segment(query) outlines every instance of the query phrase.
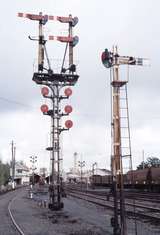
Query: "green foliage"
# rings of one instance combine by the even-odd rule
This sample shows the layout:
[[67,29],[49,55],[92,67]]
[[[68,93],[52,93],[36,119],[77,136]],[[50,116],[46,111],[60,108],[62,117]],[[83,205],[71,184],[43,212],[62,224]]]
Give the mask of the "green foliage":
[[1,160],[0,161],[0,185],[3,185],[7,183],[9,178],[10,173],[9,170],[10,172],[10,167],[8,163],[7,164],[3,164]]
[[141,169],[153,167],[160,167],[160,159],[155,157],[151,157],[147,158],[147,160],[143,162],[144,161],[141,162],[139,166],[137,166],[137,169]]

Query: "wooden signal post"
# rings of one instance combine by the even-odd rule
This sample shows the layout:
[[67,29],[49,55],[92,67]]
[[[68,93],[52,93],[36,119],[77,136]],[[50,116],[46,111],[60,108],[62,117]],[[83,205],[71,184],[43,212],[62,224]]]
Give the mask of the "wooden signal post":
[[[126,56],[120,56],[118,53],[117,47],[114,47],[112,52],[110,52],[106,48],[101,57],[103,65],[107,68],[111,68],[112,72],[111,86],[112,88],[112,120],[111,124],[112,132],[112,143],[111,166],[113,187],[114,205],[114,217],[110,220],[113,227],[113,235],[127,235],[127,231],[125,211],[124,189],[123,180],[123,166],[122,161],[123,157],[122,148],[122,137],[121,133],[122,129],[121,124],[121,115],[120,98],[121,100],[120,93],[120,89],[127,84],[128,80],[119,80],[119,65],[145,65],[146,59],[141,58],[137,58]],[[120,215],[120,222],[119,219],[119,213]],[[118,206],[120,202],[120,207]]]

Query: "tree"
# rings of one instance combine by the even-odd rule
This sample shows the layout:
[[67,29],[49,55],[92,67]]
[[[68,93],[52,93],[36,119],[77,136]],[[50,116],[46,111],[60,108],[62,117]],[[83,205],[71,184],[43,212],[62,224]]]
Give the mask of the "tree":
[[148,157],[146,161],[142,161],[138,167],[137,165],[137,169],[141,169],[153,167],[160,167],[160,159],[155,157],[149,157],[149,159]]
[[0,185],[3,185],[7,183],[9,179],[10,172],[8,171],[10,171],[10,167],[8,163],[6,164],[2,163],[1,159],[0,162]]
[[7,184],[9,180],[10,174],[10,166],[7,162],[5,165],[4,163],[4,184]]

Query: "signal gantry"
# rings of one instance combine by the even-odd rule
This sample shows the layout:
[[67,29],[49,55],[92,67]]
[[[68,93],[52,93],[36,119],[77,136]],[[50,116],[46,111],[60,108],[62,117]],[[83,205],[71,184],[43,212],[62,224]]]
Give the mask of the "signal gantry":
[[[52,106],[50,110],[46,104],[41,106],[41,110],[43,114],[51,117],[52,123],[52,128],[51,132],[52,136],[51,146],[46,148],[46,150],[51,151],[52,155],[51,159],[52,161],[52,176],[51,183],[49,189],[50,197],[49,208],[53,210],[59,210],[63,208],[62,193],[62,188],[61,163],[62,159],[60,156],[60,152],[61,148],[60,143],[60,134],[64,131],[69,130],[73,126],[73,122],[70,120],[65,120],[65,127],[61,127],[60,121],[63,116],[67,116],[72,112],[72,108],[70,105],[66,105],[63,112],[61,112],[61,106],[60,108],[61,101],[67,99],[72,95],[72,91],[70,87],[75,85],[79,77],[76,72],[76,66],[74,63],[73,53],[73,49],[77,44],[79,40],[78,36],[73,36],[73,27],[75,27],[78,22],[78,18],[71,15],[67,17],[47,15],[43,15],[40,11],[39,15],[33,14],[18,13],[18,16],[30,19],[39,23],[39,35],[37,39],[33,38],[29,36],[29,39],[38,42],[38,71],[34,72],[32,80],[39,85],[46,85],[40,90],[44,98],[49,98],[52,102]],[[66,43],[65,51],[60,72],[54,72],[51,66],[46,47],[46,44],[48,40],[57,40],[62,43]],[[46,39],[44,35],[44,27],[48,21],[58,21],[62,23],[68,24],[68,36],[59,36],[51,35]],[[66,69],[64,66],[68,49],[68,56],[69,54],[68,65]],[[64,91],[64,95],[61,95],[61,89],[67,86]],[[48,66],[45,68],[45,60]]]

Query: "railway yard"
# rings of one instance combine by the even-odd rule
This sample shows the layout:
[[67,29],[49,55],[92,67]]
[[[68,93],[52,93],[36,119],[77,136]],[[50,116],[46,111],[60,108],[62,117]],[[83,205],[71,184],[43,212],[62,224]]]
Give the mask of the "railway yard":
[[[55,234],[56,235],[97,235],[112,234],[112,227],[110,223],[110,220],[113,215],[113,198],[108,189],[100,188],[93,189],[89,188],[87,190],[85,184],[81,190],[80,185],[70,184],[66,186],[66,191],[67,197],[63,199],[65,204],[64,210],[58,211],[50,211],[47,206],[49,197],[48,192],[48,185],[43,186],[36,184],[32,190],[29,186],[20,188],[0,195],[0,211],[1,219],[0,234],[15,235],[21,234],[26,235],[30,234],[45,235]],[[137,228],[137,234],[140,235],[146,235],[144,234],[153,235],[160,234],[160,228],[159,224],[160,220],[160,196],[156,193],[151,193],[147,194],[145,193],[125,191],[128,234],[135,234],[135,225]],[[33,194],[33,199],[30,198],[31,190]]]
[[[152,79],[157,77],[159,55],[155,39],[152,46],[146,41],[155,29],[143,19],[142,13],[145,14],[144,5],[140,11],[140,4],[137,0],[136,7],[130,7],[131,3],[123,6],[105,1],[71,1],[57,0],[57,2],[48,0],[42,1],[28,0],[25,4],[21,1],[15,0],[14,12],[6,13],[6,8],[10,10],[7,2],[1,18],[6,22],[2,39],[5,43],[6,49],[2,48],[1,77],[5,77],[6,83],[2,81],[1,86],[7,88],[7,92],[2,90],[0,100],[8,104],[1,107],[2,113],[7,113],[1,121],[0,184],[0,235],[160,235],[160,184],[159,127],[159,95],[158,84]],[[128,99],[132,100],[131,107],[131,116],[134,139],[131,134],[129,104]],[[26,42],[26,35],[31,42],[36,44],[36,55],[32,52],[31,43]],[[156,16],[144,15],[147,21]],[[66,133],[73,127],[76,124],[68,138]],[[128,94],[128,84],[131,84],[132,91]],[[148,8],[148,13],[152,15],[151,4]],[[153,69],[150,68],[150,57],[152,57]],[[123,16],[127,17],[122,20],[123,24],[118,25]],[[76,112],[70,117],[74,109],[70,103],[75,107]],[[138,38],[142,30],[145,36]],[[154,11],[159,10],[159,5],[154,7]],[[8,151],[8,142],[12,139],[10,146]],[[12,87],[10,78],[14,78]],[[155,19],[155,26],[160,21]],[[133,27],[137,18],[137,26]],[[15,19],[15,27],[11,25]],[[79,36],[83,44],[79,44]],[[144,31],[145,27],[151,31]],[[57,13],[62,8],[61,14]],[[115,39],[119,44],[115,45]],[[122,47],[122,55],[119,48]],[[79,24],[79,13],[81,19]],[[157,35],[152,36],[157,39]]]

